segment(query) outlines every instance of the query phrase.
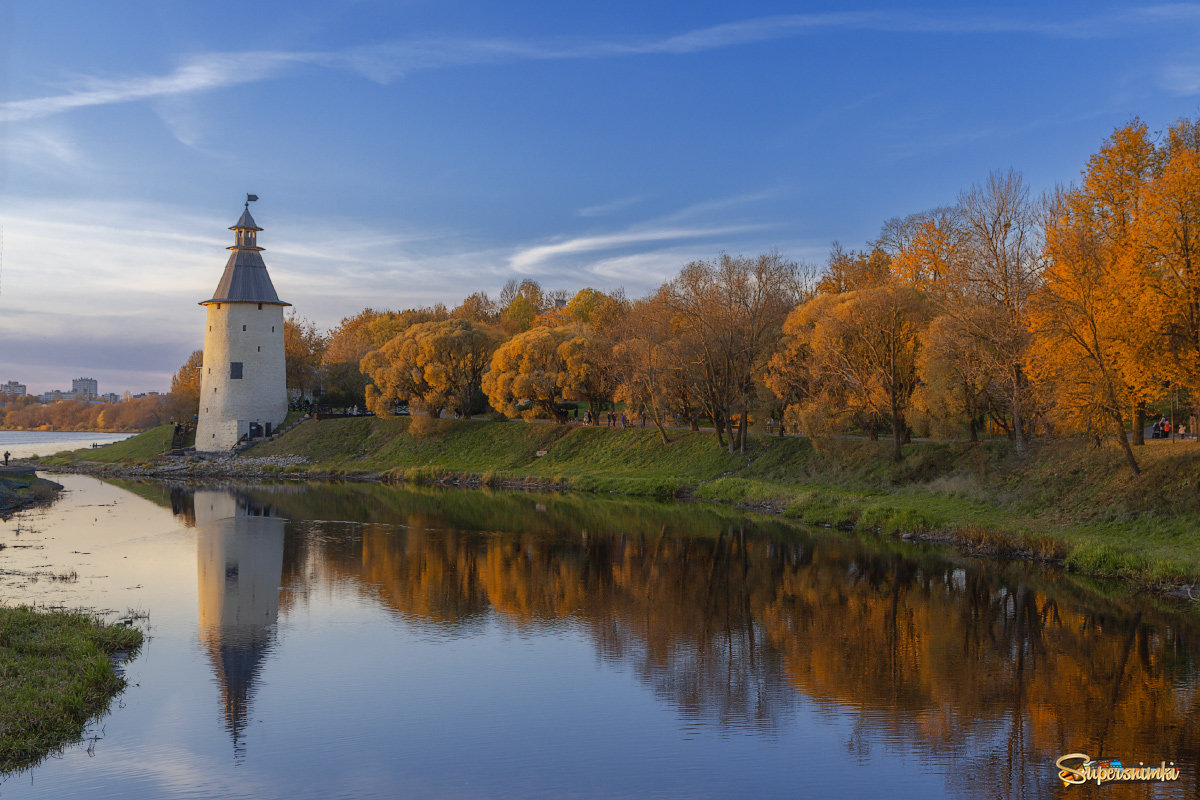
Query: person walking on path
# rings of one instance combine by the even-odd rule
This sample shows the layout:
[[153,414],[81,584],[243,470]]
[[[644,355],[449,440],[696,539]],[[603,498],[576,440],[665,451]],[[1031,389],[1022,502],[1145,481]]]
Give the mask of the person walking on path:
[[9,464],[9,461],[11,454],[9,451],[5,451],[3,455],[4,465],[6,468]]

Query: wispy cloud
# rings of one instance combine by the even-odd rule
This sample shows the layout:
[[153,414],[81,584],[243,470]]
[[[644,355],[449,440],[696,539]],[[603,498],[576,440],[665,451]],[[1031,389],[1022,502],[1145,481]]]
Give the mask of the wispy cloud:
[[21,130],[10,135],[4,141],[4,153],[8,160],[42,172],[56,173],[68,169],[76,173],[89,167],[83,152],[72,137],[62,130],[42,125]]
[[765,190],[746,193],[694,203],[658,218],[655,222],[660,223],[676,222],[691,219],[708,215],[714,212],[724,212],[733,207],[745,205],[770,199],[781,195],[783,190]]
[[510,256],[508,262],[512,270],[526,275],[552,271],[556,263],[566,257],[594,254],[586,263],[595,263],[602,258],[624,257],[634,255],[624,251],[637,248],[639,257],[645,258],[656,252],[688,242],[739,235],[776,227],[770,223],[749,223],[730,221],[729,210],[735,207],[749,205],[778,196],[782,190],[769,190],[741,194],[693,203],[678,209],[614,232],[576,235],[524,246]]
[[704,227],[633,229],[611,234],[591,236],[580,236],[553,243],[528,247],[518,251],[509,260],[510,266],[516,271],[522,273],[533,272],[555,257],[574,254],[612,251],[620,248],[643,244],[697,239],[744,233],[769,227],[761,224]]
[[636,195],[578,209],[575,214],[582,217],[593,217],[606,216],[628,208],[642,202],[645,198],[640,195]]
[[1175,64],[1167,67],[1164,71],[1162,78],[1163,87],[1174,94],[1185,96],[1194,95],[1200,92],[1200,65],[1194,64]]
[[861,11],[780,15],[735,21],[669,35],[603,40],[568,38],[532,40],[438,37],[401,40],[334,52],[219,52],[194,55],[166,75],[144,75],[110,78],[88,76],[58,94],[0,103],[0,121],[18,122],[46,117],[80,108],[174,96],[252,83],[278,76],[305,64],[353,71],[381,84],[414,72],[485,64],[614,58],[659,55],[687,55],[834,30],[944,35],[1013,34],[1066,38],[1097,38],[1127,36],[1143,29],[1200,21],[1200,4],[1166,4],[1059,21],[1038,17],[947,15],[908,11]]
[[307,62],[322,61],[325,57],[313,53],[211,53],[193,57],[168,74],[159,76],[135,76],[112,79],[106,79],[89,76],[64,93],[22,100],[8,101],[0,105],[0,122],[19,122],[46,117],[80,108],[160,98],[255,82],[280,74],[286,67]]

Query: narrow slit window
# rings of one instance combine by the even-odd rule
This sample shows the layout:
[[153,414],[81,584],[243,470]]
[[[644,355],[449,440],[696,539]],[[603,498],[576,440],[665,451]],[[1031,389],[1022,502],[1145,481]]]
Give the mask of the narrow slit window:
[[247,330],[247,325],[243,325],[242,328],[244,332]]
[[262,310],[263,306],[263,304],[262,303],[258,303],[258,310]]
[[230,379],[243,379],[243,362],[230,362]]

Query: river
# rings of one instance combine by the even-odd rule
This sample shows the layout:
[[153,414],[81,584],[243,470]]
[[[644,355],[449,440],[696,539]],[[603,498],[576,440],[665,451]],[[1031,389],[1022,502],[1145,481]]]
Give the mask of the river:
[[22,431],[0,430],[0,454],[6,451],[10,452],[12,458],[27,458],[34,455],[41,456],[51,455],[64,450],[71,450],[89,447],[95,444],[103,445],[129,438],[134,433],[113,433],[78,431]]
[[[147,644],[125,670],[130,685],[80,745],[0,783],[0,797],[177,798],[406,798],[1193,797],[1197,791],[1200,625],[1190,612],[1049,568],[968,558],[937,547],[795,527],[723,507],[562,495],[419,489],[347,484],[185,488],[54,475],[69,491],[56,505],[0,523],[0,597],[5,602],[92,608],[115,618],[146,613]],[[1053,762],[1067,752],[1184,767],[1175,783],[1062,787]]]

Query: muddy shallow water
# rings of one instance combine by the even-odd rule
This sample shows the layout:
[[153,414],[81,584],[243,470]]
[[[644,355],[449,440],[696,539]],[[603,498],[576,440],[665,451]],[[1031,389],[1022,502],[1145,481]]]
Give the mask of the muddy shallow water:
[[[1191,797],[1197,792],[1200,626],[1190,612],[1034,565],[973,560],[937,548],[800,529],[723,508],[574,496],[332,485],[184,489],[55,475],[70,490],[57,505],[0,524],[0,601],[94,608],[114,618],[147,615],[148,644],[126,670],[130,686],[82,744],[0,784],[0,797],[680,797]],[[1178,782],[1062,787],[1054,759],[1075,752],[1132,763],[1173,761],[1183,769]]]

